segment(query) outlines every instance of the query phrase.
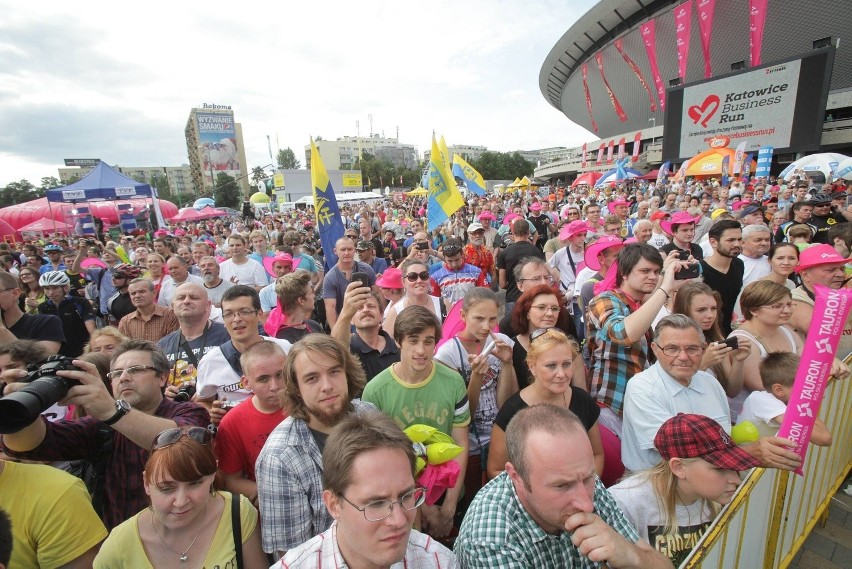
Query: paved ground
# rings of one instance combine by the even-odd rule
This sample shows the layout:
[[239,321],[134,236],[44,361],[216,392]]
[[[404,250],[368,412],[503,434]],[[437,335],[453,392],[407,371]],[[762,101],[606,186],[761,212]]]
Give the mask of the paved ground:
[[848,478],[846,483],[832,500],[830,505],[827,524],[823,527],[816,526],[791,564],[789,569],[852,569],[852,497],[843,490],[847,489],[852,494],[852,483]]

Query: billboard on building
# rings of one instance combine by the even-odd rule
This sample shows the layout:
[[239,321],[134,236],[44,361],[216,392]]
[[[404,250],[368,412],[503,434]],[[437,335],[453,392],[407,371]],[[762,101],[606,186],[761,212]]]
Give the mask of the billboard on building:
[[100,163],[100,159],[64,159],[65,167],[90,167],[94,168]]
[[733,146],[746,141],[746,151],[752,151],[768,145],[782,152],[819,150],[834,53],[834,47],[819,50],[806,56],[759,67],[714,79],[672,88],[667,91],[663,159],[677,161],[691,157],[707,149],[712,138],[729,137]]
[[362,188],[362,177],[360,172],[356,173],[346,173],[342,174],[342,180],[344,188]]
[[203,175],[212,186],[218,173],[224,173],[235,178],[241,177],[237,137],[233,112],[229,111],[225,113],[208,113],[200,112],[196,113],[199,137]]

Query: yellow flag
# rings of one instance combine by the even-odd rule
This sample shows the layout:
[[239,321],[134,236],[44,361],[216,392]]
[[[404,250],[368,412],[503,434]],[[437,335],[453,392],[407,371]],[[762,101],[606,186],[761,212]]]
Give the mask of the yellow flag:
[[449,169],[445,165],[441,152],[433,134],[428,176],[428,220],[427,227],[430,232],[443,224],[454,213],[464,205],[464,200]]

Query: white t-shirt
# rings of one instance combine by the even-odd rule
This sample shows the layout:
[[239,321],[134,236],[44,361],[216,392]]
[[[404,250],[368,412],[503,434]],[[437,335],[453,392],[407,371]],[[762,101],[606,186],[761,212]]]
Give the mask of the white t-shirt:
[[[162,281],[160,291],[157,302],[158,305],[166,307],[170,307],[175,294],[175,289],[180,285],[175,283],[174,279],[170,276],[165,276]],[[199,286],[203,286],[204,282],[202,277],[191,274],[189,274],[186,280],[179,284],[190,283],[198,284]]]
[[[201,359],[198,366],[196,388],[198,397],[202,399],[209,399],[218,395],[218,399],[226,399],[231,402],[240,402],[250,397],[252,392],[242,387],[241,378],[233,369],[222,352],[221,347],[216,347],[205,354]],[[290,341],[262,336],[263,340],[276,342],[287,354],[292,346]]]
[[771,268],[768,259],[764,256],[756,259],[740,254],[739,259],[744,263],[743,287],[750,283],[760,279],[770,274]]
[[236,264],[231,258],[220,264],[220,278],[226,281],[255,287],[269,285],[269,277],[261,264],[252,259],[247,259],[245,263],[241,264]]
[[658,249],[670,243],[670,239],[669,239],[667,234],[663,233],[653,233],[652,231],[652,236],[647,243]]
[[773,419],[779,415],[783,415],[786,411],[787,406],[783,402],[779,400],[771,393],[764,391],[754,391],[749,394],[744,403],[741,411],[737,419],[738,424],[744,421],[750,421],[756,426],[761,436],[775,436],[781,424]]
[[714,518],[710,503],[700,498],[689,505],[677,504],[675,508],[676,528],[673,534],[663,534],[665,528],[660,504],[649,480],[643,474],[627,478],[607,489],[629,521],[635,526],[640,536],[650,543],[653,548],[670,558],[683,558],[684,553],[692,550]]
[[559,271],[560,277],[560,289],[565,293],[566,299],[570,302],[575,292],[576,276],[571,264],[571,260],[575,261],[573,267],[578,267],[584,260],[584,255],[583,251],[576,253],[572,252],[569,245],[559,249],[551,258],[548,262],[550,266],[555,268]]

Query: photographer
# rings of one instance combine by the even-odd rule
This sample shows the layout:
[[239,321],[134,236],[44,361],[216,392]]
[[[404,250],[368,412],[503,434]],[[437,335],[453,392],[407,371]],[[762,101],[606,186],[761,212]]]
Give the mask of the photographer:
[[[129,340],[121,345],[112,356],[110,378],[117,400],[109,393],[93,364],[80,360],[73,360],[74,370],[56,371],[55,376],[74,383],[60,403],[64,405],[82,405],[90,416],[75,420],[50,423],[40,418],[16,433],[3,435],[6,453],[17,458],[49,461],[87,459],[106,450],[106,467],[103,484],[105,495],[103,517],[108,528],[113,528],[147,506],[147,501],[142,482],[143,466],[153,439],[161,431],[183,425],[207,426],[210,418],[206,410],[192,403],[176,403],[163,397],[170,367],[163,353],[152,343],[141,340]],[[115,430],[109,449],[97,448],[98,432],[103,423]],[[24,378],[25,371],[11,370],[4,373],[0,378],[10,383]]]

